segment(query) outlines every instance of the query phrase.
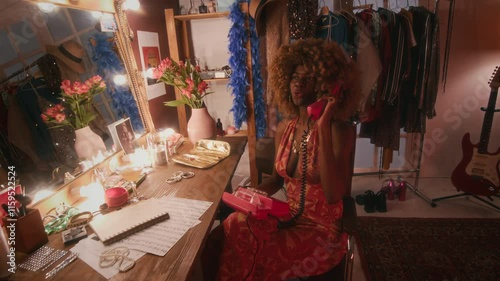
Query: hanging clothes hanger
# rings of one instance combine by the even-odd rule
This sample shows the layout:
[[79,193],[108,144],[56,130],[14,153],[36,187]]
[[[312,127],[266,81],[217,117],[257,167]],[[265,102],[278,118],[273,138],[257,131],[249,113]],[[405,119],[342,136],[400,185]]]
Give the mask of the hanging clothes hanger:
[[367,1],[365,0],[365,4],[361,4],[361,0],[358,0],[358,5],[352,7],[353,11],[356,10],[360,10],[371,9],[373,8],[373,4],[367,4]]
[[344,1],[341,1],[341,14],[352,24],[353,24],[357,23],[357,19],[355,15],[352,12],[352,10],[346,9],[344,9],[342,3]]
[[320,10],[320,15],[328,15],[330,13],[329,9],[324,0],[320,1],[322,2],[322,6]]

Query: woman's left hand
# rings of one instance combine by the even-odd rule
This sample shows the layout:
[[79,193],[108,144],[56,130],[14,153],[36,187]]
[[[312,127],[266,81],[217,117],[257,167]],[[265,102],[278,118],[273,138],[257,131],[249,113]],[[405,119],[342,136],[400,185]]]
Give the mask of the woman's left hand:
[[322,114],[318,120],[317,121],[317,125],[320,127],[327,125],[325,126],[330,126],[334,113],[335,108],[336,100],[334,97],[328,96],[330,97],[326,97],[327,102],[324,110]]

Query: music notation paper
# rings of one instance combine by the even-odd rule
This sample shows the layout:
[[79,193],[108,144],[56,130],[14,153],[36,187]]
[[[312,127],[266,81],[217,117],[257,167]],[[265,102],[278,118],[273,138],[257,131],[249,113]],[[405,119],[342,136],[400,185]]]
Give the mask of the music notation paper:
[[200,223],[199,219],[211,205],[211,202],[173,197],[163,197],[158,199],[149,199],[149,208],[165,208],[168,212],[170,216],[169,220],[162,221],[136,233],[131,235],[120,241],[121,244],[127,245],[127,247],[160,256],[164,256],[185,233],[192,227]]
[[161,198],[154,198],[143,201],[148,203],[148,208],[157,208],[167,210],[170,216],[169,219],[155,224],[131,235],[115,243],[105,246],[101,241],[97,241],[95,233],[79,242],[70,250],[79,254],[79,258],[85,262],[104,277],[108,279],[114,276],[118,272],[118,268],[113,267],[104,269],[99,267],[99,254],[108,249],[124,246],[131,250],[129,257],[137,261],[141,257],[146,253],[163,256],[175,245],[190,228],[200,223],[199,219],[212,204],[211,202],[173,197],[163,197]]

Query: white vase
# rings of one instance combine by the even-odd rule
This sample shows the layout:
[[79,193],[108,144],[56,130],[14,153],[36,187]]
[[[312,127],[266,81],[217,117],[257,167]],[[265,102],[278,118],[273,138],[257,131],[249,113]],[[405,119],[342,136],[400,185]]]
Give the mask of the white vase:
[[101,137],[92,131],[89,126],[83,128],[75,130],[75,136],[76,134],[75,143],[75,150],[79,158],[87,160],[92,160],[92,157],[97,155],[99,151],[106,152],[106,147]]
[[216,135],[216,127],[214,119],[210,115],[206,107],[197,109],[195,108],[192,109],[191,116],[187,124],[188,138],[193,144],[197,141],[201,139],[214,139]]

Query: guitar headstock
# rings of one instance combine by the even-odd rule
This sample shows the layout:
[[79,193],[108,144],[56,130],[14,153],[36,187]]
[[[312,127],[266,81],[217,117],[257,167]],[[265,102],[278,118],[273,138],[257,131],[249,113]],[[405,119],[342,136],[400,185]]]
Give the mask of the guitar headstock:
[[498,89],[500,86],[500,73],[498,65],[493,72],[491,78],[489,82],[490,87],[493,88]]

